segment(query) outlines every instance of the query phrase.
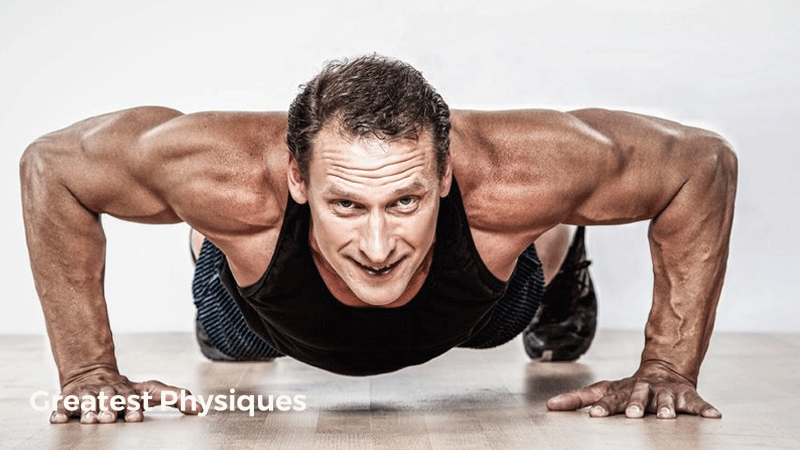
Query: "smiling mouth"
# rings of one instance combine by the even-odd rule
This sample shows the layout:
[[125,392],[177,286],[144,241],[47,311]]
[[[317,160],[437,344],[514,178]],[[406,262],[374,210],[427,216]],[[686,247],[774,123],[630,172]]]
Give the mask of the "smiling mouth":
[[375,276],[382,276],[388,273],[400,263],[403,259],[402,257],[401,259],[390,265],[380,268],[376,268],[364,265],[354,260],[357,265],[370,275]]

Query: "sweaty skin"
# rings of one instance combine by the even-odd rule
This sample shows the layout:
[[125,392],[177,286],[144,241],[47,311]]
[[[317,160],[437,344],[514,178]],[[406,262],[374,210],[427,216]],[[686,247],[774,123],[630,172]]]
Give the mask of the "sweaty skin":
[[[653,306],[646,327],[646,341],[639,370],[629,379],[602,382],[548,400],[550,410],[569,410],[589,406],[592,417],[620,413],[639,418],[649,411],[668,419],[681,412],[719,418],[720,413],[696,393],[697,376],[708,345],[726,266],[736,186],[737,160],[729,145],[715,133],[633,113],[590,109],[565,113],[541,110],[488,112],[452,111],[451,154],[446,175],[437,179],[427,136],[414,141],[380,142],[347,138],[326,130],[317,137],[308,180],[303,180],[285,145],[286,113],[209,112],[186,115],[168,108],[144,107],[94,117],[41,137],[27,148],[20,163],[24,215],[30,260],[64,394],[108,395],[149,392],[152,397],[177,388],[156,382],[133,383],[118,372],[103,290],[105,243],[100,214],[143,223],[186,222],[224,251],[238,284],[245,287],[261,277],[273,254],[288,194],[312,207],[312,230],[308,240],[325,282],[340,301],[353,306],[393,307],[408,301],[427,273],[438,199],[449,191],[450,173],[458,180],[474,241],[482,259],[497,278],[509,279],[519,254],[546,231],[559,224],[619,224],[648,219],[654,274]],[[118,416],[103,411],[82,411],[81,423],[113,423]],[[71,415],[60,403],[50,419],[54,424],[68,421]],[[129,421],[142,421],[142,413],[131,408],[120,416]]]

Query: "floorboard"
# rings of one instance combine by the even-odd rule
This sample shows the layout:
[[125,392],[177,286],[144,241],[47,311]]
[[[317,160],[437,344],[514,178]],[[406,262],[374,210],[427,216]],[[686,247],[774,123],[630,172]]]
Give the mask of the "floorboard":
[[386,375],[358,378],[330,374],[287,358],[265,363],[212,363],[202,358],[191,334],[144,334],[116,336],[119,367],[132,379],[159,379],[203,395],[242,395],[305,396],[305,410],[284,412],[210,411],[206,417],[189,417],[172,410],[149,411],[143,423],[103,425],[48,425],[49,412],[36,412],[29,401],[35,391],[57,394],[54,364],[43,336],[0,336],[0,355],[4,368],[0,375],[0,449],[189,448],[195,450],[210,448],[243,449],[474,449],[569,448],[598,449],[701,449],[800,448],[800,335],[716,333],[701,374],[700,393],[724,413],[720,421],[680,415],[676,420],[610,418],[590,419],[586,410],[563,413],[546,412],[544,401],[552,395],[603,379],[628,376],[636,369],[642,338],[639,332],[600,330],[591,350],[578,363],[535,363],[528,360],[518,339],[494,350],[454,350],[424,365]]

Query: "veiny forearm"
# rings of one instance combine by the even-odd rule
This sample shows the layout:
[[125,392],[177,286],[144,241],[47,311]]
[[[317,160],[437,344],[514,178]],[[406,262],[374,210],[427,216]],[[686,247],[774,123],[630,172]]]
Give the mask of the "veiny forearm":
[[93,117],[42,137],[29,146],[20,162],[20,172],[23,210],[30,261],[62,386],[95,369],[117,370],[103,289],[105,258],[105,238],[100,219],[101,213],[148,223],[176,222],[175,215],[148,186],[136,178],[133,162],[148,152],[139,145],[144,134],[182,114],[169,108],[141,107]]
[[99,216],[85,208],[60,181],[56,162],[46,149],[32,145],[23,156],[20,167],[23,210],[29,255],[36,286],[45,318],[52,349],[62,386],[97,368],[117,371],[114,349],[103,292],[105,249],[105,239]]
[[708,347],[726,269],[736,189],[737,166],[736,157],[722,140],[709,140],[708,147],[698,149],[697,169],[681,188],[666,208],[652,220],[649,230],[650,245],[654,269],[654,282],[653,305],[646,327],[646,344],[642,357],[642,371],[668,369],[696,385],[699,369]]

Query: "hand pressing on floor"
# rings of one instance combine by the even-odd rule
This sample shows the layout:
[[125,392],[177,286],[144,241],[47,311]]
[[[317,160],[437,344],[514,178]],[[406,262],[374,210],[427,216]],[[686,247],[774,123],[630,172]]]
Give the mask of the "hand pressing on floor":
[[63,387],[61,397],[49,419],[51,424],[67,423],[72,417],[79,417],[82,424],[115,423],[119,417],[128,422],[141,422],[145,411],[153,406],[169,405],[188,415],[197,415],[203,411],[195,401],[181,401],[182,398],[190,398],[191,394],[188,390],[165,384],[159,381],[132,382],[126,377],[112,370],[106,369],[96,369],[67,382]]
[[721,418],[721,413],[699,396],[694,383],[674,372],[657,364],[642,365],[633,376],[615,381],[601,381],[581,389],[570,391],[547,400],[547,406],[550,411],[564,411],[590,407],[589,412],[590,417],[603,417],[623,413],[629,418],[641,418],[647,413],[655,413],[659,419],[674,419],[677,412],[697,415],[707,418]]

